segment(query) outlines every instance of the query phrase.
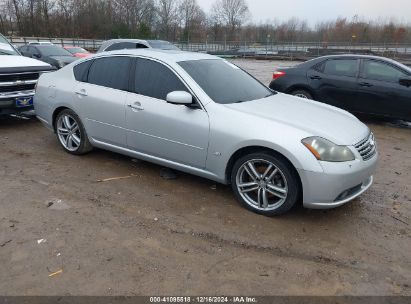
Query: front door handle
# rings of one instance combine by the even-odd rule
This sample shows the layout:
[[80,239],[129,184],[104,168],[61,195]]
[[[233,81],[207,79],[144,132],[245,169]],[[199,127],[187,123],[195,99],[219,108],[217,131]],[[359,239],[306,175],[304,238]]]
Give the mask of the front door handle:
[[132,104],[128,104],[127,106],[133,110],[135,112],[143,111],[144,109],[141,104],[140,102],[136,102]]
[[358,84],[361,86],[364,87],[372,87],[373,85],[367,82],[362,82]]
[[310,78],[313,80],[320,80],[323,78],[319,76],[311,76]]
[[85,89],[81,89],[80,91],[76,91],[75,93],[76,95],[84,97],[88,96],[88,95]]

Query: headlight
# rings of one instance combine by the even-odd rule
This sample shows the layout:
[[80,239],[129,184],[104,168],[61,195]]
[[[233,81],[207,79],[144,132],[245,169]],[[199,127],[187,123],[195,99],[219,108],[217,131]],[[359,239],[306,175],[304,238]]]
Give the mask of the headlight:
[[355,160],[355,157],[351,150],[346,146],[340,146],[333,143],[332,142],[320,137],[312,137],[301,140],[302,142],[318,160],[329,162],[340,162],[351,161]]

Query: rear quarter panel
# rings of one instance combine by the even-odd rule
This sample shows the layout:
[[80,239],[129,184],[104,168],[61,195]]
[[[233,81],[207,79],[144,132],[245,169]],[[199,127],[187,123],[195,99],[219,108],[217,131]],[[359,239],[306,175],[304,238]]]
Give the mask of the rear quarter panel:
[[309,90],[309,87],[307,79],[307,70],[303,68],[291,68],[287,69],[279,69],[279,71],[285,71],[286,75],[274,80],[270,83],[270,88],[277,91],[284,93],[290,93],[297,89],[304,89]]
[[74,87],[74,78],[71,67],[67,67],[55,72],[45,74],[41,75],[38,82],[34,100],[34,106],[36,114],[43,123],[47,123],[50,128],[53,124],[53,114],[56,109],[60,107],[66,107],[74,110],[73,107],[72,99]]

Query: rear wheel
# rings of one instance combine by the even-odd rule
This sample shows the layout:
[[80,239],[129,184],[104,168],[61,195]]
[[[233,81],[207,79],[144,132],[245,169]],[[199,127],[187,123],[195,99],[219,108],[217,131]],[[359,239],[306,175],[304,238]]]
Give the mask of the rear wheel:
[[92,146],[89,141],[86,132],[82,123],[79,117],[73,110],[67,109],[59,113],[56,118],[55,129],[58,139],[61,145],[68,153],[76,155],[81,155],[89,152],[92,150]]
[[312,100],[313,98],[312,96],[308,91],[304,90],[296,90],[292,92],[291,95],[295,95],[294,96],[306,99],[308,99]]
[[245,208],[262,215],[271,216],[280,215],[286,213],[297,203],[300,192],[299,180],[295,171],[288,162],[281,157],[264,153],[254,153],[243,157],[236,161],[232,171],[231,180],[233,190],[237,198]]

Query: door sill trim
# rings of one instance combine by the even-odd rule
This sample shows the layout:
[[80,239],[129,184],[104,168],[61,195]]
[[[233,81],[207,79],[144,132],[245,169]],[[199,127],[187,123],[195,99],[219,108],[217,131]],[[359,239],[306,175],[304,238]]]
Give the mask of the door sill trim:
[[91,138],[92,144],[94,146],[114,152],[133,157],[153,163],[164,166],[198,176],[215,181],[220,183],[227,184],[226,180],[209,171],[186,165],[168,160],[150,155],[125,148],[117,146],[107,143]]

